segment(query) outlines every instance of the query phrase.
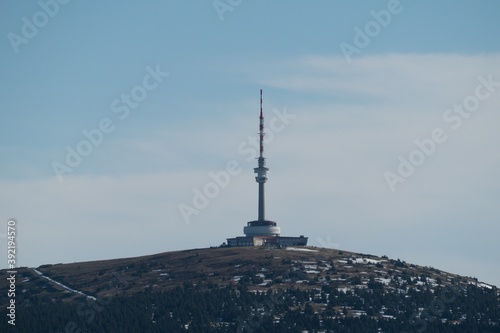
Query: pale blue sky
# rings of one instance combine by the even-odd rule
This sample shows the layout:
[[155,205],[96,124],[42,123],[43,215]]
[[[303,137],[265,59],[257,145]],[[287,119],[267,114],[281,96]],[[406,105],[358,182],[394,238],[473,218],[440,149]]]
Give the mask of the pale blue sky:
[[[481,77],[500,82],[499,1],[447,1],[401,0],[397,12],[348,63],[341,50],[341,43],[355,44],[356,26],[362,30],[374,20],[371,12],[385,10],[395,1],[245,1],[219,16],[211,1],[116,1],[98,2],[68,1],[42,23],[35,35],[13,48],[12,33],[22,37],[25,21],[44,20],[39,2],[20,3],[11,0],[0,3],[0,85],[0,220],[19,219],[19,264],[33,266],[48,263],[113,258],[221,244],[226,238],[242,234],[244,222],[256,218],[257,186],[251,173],[255,163],[237,149],[257,132],[258,90],[264,89],[266,125],[284,109],[295,116],[266,148],[270,172],[267,190],[268,217],[280,223],[284,235],[306,234],[315,246],[326,245],[328,237],[342,249],[393,257],[466,275],[500,285],[498,262],[499,203],[498,115],[500,92],[495,90],[456,131],[443,118],[447,109],[473,95]],[[400,155],[407,157],[416,147],[414,141],[429,138],[433,129],[444,128],[448,139],[392,193],[384,178],[385,171],[396,172]],[[195,188],[201,189],[211,181],[209,173],[223,170],[229,160],[236,160],[243,170],[186,225],[178,205],[192,203]],[[95,129],[107,117],[114,128],[60,183],[52,167],[54,162],[65,163],[67,145],[74,149],[85,137],[81,131]],[[148,68],[170,73],[122,120],[110,105],[142,83]]]

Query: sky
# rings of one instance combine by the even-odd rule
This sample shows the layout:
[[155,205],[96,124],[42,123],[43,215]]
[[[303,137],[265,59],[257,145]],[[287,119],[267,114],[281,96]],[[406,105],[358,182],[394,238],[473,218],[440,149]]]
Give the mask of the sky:
[[0,268],[7,268],[7,228],[9,219],[16,219],[16,265],[34,267],[49,263],[65,263],[138,256],[162,252],[221,245],[229,237],[243,235],[243,225],[257,217],[257,184],[254,177],[259,105],[259,89],[263,89],[266,136],[265,154],[270,171],[266,188],[266,217],[277,222],[284,236],[306,235],[311,245],[390,257],[467,276],[500,286],[499,243],[500,156],[498,152],[500,115],[500,26],[498,1],[425,0],[355,1],[268,1],[258,0],[85,2],[62,0],[20,1],[7,0],[0,3],[0,248]]

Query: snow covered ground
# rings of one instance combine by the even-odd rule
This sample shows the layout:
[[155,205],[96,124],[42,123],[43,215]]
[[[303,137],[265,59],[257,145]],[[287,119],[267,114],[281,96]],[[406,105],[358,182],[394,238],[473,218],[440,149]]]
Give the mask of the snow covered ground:
[[286,250],[296,251],[309,252],[318,252],[318,250],[307,249],[305,248],[301,248],[287,247]]
[[34,272],[43,278],[44,278],[53,283],[71,292],[82,295],[83,296],[93,300],[96,300],[96,298],[92,296],[86,294],[81,291],[76,290],[69,287],[46,276],[42,273],[39,271],[35,269],[33,269]]

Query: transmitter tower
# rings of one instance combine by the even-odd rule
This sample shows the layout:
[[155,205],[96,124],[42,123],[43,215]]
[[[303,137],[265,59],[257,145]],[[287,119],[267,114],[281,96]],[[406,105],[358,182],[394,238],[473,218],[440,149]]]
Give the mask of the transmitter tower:
[[269,170],[266,166],[266,159],[264,156],[264,120],[263,107],[262,88],[260,94],[259,137],[259,149],[258,166],[253,170],[256,175],[255,179],[258,184],[258,219],[253,221],[247,222],[247,226],[243,227],[244,237],[227,238],[227,246],[256,246],[263,245],[286,246],[306,246],[308,238],[301,235],[300,237],[286,237],[280,236],[280,229],[275,221],[266,220],[265,215],[265,184],[267,181],[267,174]]

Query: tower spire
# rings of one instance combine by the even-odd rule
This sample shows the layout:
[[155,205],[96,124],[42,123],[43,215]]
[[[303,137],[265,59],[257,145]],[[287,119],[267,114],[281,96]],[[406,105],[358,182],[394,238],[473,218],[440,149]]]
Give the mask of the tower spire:
[[260,114],[259,118],[260,122],[259,128],[260,144],[260,154],[258,160],[258,167],[253,169],[256,174],[256,180],[259,184],[259,190],[258,213],[258,221],[265,221],[265,204],[264,185],[267,180],[267,173],[269,169],[265,167],[266,163],[263,155],[264,147],[264,120],[262,102],[262,89],[260,89]]
[[260,122],[260,128],[259,126],[260,132],[259,131],[260,139],[260,158],[263,158],[263,152],[264,148],[263,143],[263,139],[265,134],[264,131],[264,123],[263,108],[262,89],[260,89],[260,118],[259,116]]

